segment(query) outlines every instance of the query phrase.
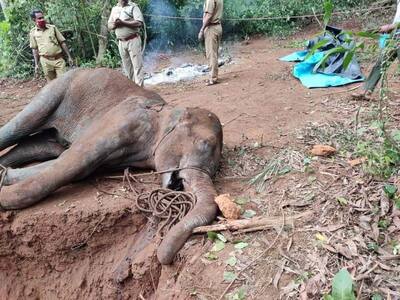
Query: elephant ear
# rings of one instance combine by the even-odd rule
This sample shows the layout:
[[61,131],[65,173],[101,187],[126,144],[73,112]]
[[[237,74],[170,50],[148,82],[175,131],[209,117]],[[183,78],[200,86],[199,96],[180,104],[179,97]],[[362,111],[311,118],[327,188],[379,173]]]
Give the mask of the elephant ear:
[[157,251],[157,257],[161,264],[166,265],[171,264],[176,254],[180,250],[191,235],[194,228],[205,225],[210,224],[216,217],[218,209],[214,200],[217,194],[211,179],[209,175],[201,171],[192,169],[186,169],[179,172],[179,175],[183,180],[184,187],[185,191],[190,191],[196,195],[197,201],[194,207],[182,220],[171,228],[162,241]]

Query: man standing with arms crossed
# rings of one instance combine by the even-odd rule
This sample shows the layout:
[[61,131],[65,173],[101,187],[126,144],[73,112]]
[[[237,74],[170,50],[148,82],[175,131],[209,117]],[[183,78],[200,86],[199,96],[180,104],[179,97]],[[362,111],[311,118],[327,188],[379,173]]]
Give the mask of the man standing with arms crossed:
[[208,60],[211,71],[211,77],[207,84],[208,85],[212,85],[218,83],[218,51],[222,35],[222,29],[221,22],[223,11],[223,0],[205,0],[204,7],[203,24],[198,35],[200,41],[204,39],[205,41],[206,56]]
[[108,30],[115,30],[116,37],[119,41],[119,50],[122,61],[123,70],[126,76],[140,86],[143,86],[144,76],[142,50],[142,42],[139,33],[139,29],[144,25],[144,19],[139,7],[134,3],[130,2],[127,0],[118,0],[118,4],[113,7],[108,22]]
[[63,58],[62,49],[67,54],[69,65],[73,66],[73,60],[71,55],[65,42],[65,39],[58,29],[53,25],[47,24],[41,10],[32,10],[31,17],[36,25],[30,32],[30,46],[33,52],[35,67],[35,75],[37,76],[39,69],[39,60],[45,76],[48,82],[52,80],[66,72],[66,64]]
[[[353,94],[352,93],[352,97],[357,100],[370,100],[371,95],[379,81],[382,75],[382,65],[385,61],[386,64],[390,63],[397,58],[400,59],[400,45],[399,47],[400,32],[396,32],[393,38],[397,39],[397,49],[391,49],[388,51],[382,50],[377,61],[373,67],[368,77],[362,86],[360,91]],[[397,0],[397,8],[395,16],[392,24],[387,24],[380,27],[379,32],[382,33],[389,33],[395,30],[397,30],[400,25],[400,0]]]

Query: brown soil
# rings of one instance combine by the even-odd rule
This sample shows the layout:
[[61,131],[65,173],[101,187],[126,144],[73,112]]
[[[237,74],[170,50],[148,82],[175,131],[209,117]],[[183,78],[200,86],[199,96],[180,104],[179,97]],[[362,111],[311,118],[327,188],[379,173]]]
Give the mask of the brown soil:
[[[206,88],[203,78],[194,81],[154,87],[171,105],[198,106],[209,109],[218,115],[224,125],[224,161],[216,181],[218,193],[228,193],[236,199],[247,199],[244,209],[256,211],[257,215],[281,216],[311,210],[315,212],[312,219],[257,233],[236,235],[225,233],[228,242],[224,250],[217,253],[218,258],[213,261],[204,257],[213,245],[204,235],[197,235],[187,242],[172,266],[160,267],[154,256],[155,245],[151,244],[132,258],[132,268],[122,283],[115,283],[116,269],[126,256],[128,247],[142,231],[147,219],[134,209],[120,180],[110,179],[101,174],[84,181],[61,189],[38,205],[18,212],[0,213],[0,299],[218,299],[224,292],[228,284],[223,277],[224,272],[240,270],[266,249],[272,248],[243,273],[228,291],[232,296],[241,287],[245,289],[248,299],[299,298],[302,280],[318,274],[316,264],[321,268],[327,252],[316,244],[315,231],[303,230],[308,223],[318,226],[347,222],[337,218],[335,211],[341,208],[324,197],[335,175],[328,165],[315,165],[313,178],[306,172],[290,173],[272,182],[266,191],[259,193],[240,178],[251,176],[261,169],[266,160],[284,148],[299,149],[305,154],[310,148],[298,139],[299,131],[311,122],[325,122],[351,119],[358,104],[347,100],[348,93],[341,92],[353,87],[309,90],[291,76],[291,64],[280,62],[278,58],[294,51],[293,42],[307,38],[305,33],[287,40],[259,39],[227,46],[235,62],[221,68],[221,83]],[[44,83],[36,81],[20,82],[4,80],[0,82],[0,126],[23,108]],[[329,281],[340,265],[352,265],[336,254],[337,260],[326,262],[330,269],[324,273]],[[155,176],[151,184],[136,182],[137,190],[150,190],[159,184]],[[238,261],[235,266],[229,267],[223,262],[234,254]],[[250,245],[242,250],[235,249],[233,242],[244,241]],[[193,62],[205,62],[201,55],[185,54]],[[327,224],[321,224],[320,219],[325,210],[329,216]],[[316,287],[319,293],[327,291],[328,281],[323,287]],[[343,176],[352,172],[348,167],[342,167]],[[305,199],[310,201],[305,205],[291,205]],[[320,182],[320,186],[313,186],[313,180]]]

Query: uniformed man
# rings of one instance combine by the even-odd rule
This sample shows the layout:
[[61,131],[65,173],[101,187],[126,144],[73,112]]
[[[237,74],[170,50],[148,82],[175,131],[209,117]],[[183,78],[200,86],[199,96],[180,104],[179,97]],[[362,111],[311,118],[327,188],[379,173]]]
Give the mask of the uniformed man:
[[42,11],[38,10],[32,10],[31,17],[36,25],[30,32],[30,46],[33,52],[35,67],[35,75],[37,75],[39,71],[39,60],[47,81],[50,81],[66,72],[66,64],[63,58],[62,49],[67,54],[69,65],[73,66],[73,60],[71,55],[65,42],[65,39],[58,29],[53,25],[47,24]]
[[113,7],[108,22],[108,26],[109,30],[115,30],[116,37],[119,41],[119,50],[122,61],[123,70],[126,76],[140,86],[143,86],[144,76],[142,50],[142,44],[139,32],[144,23],[144,19],[139,7],[134,3],[130,2],[127,0],[118,0],[118,4]]
[[[400,59],[400,47],[398,44],[397,47],[393,49],[384,49],[380,54],[378,59],[372,69],[368,77],[358,92],[352,94],[352,97],[357,100],[370,100],[372,94],[382,75],[382,64],[384,63],[389,64],[395,60],[396,58]],[[389,33],[395,30],[398,31],[394,34],[394,38],[400,39],[400,33],[399,29],[400,25],[400,0],[397,0],[397,8],[395,16],[392,23],[381,26],[379,30],[380,33]]]
[[212,85],[218,83],[218,51],[222,35],[222,29],[221,22],[223,11],[223,0],[205,0],[204,7],[203,24],[198,35],[199,40],[205,40],[206,57],[207,57],[211,71],[211,76],[206,85]]

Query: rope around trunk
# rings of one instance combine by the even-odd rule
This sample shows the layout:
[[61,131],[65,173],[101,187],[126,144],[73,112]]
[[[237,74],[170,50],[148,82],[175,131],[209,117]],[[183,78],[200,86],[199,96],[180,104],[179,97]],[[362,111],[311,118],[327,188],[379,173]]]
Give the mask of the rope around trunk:
[[135,189],[131,180],[135,180],[127,167],[124,173],[123,182],[127,184],[130,191],[136,194],[134,200],[136,208],[140,211],[153,217],[157,223],[161,223],[156,234],[160,234],[164,228],[168,231],[171,227],[177,223],[191,211],[195,205],[197,200],[196,196],[192,192],[174,191],[169,189],[161,188],[155,189],[149,192],[140,193]]
[[160,233],[165,227],[167,232],[171,227],[177,223],[191,211],[196,203],[196,198],[193,193],[180,191],[176,191],[160,188],[161,189],[156,189],[150,192],[145,192],[139,195],[135,200],[135,204],[139,211],[152,215],[155,219],[159,221],[160,225],[157,233]]

